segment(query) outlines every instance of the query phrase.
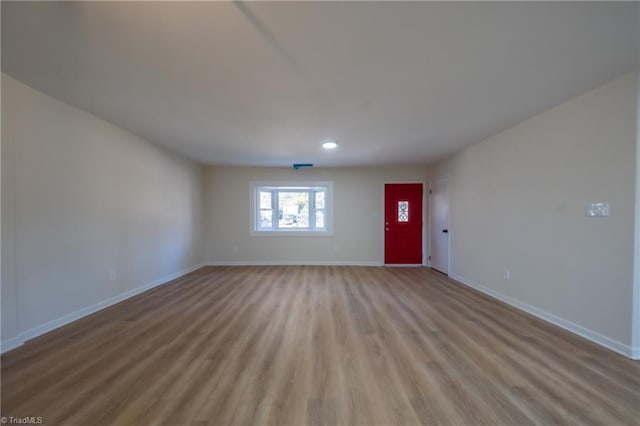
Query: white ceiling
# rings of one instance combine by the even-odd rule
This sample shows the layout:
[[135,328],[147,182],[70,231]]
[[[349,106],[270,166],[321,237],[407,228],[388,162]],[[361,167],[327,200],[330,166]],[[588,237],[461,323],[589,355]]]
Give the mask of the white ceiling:
[[[213,164],[287,166],[294,162],[311,162],[323,166],[430,163],[637,67],[639,39],[639,3],[555,3],[297,2],[270,3],[152,2],[2,2],[2,70],[19,80],[199,162]],[[334,137],[341,146],[335,152],[322,152],[320,141]]]

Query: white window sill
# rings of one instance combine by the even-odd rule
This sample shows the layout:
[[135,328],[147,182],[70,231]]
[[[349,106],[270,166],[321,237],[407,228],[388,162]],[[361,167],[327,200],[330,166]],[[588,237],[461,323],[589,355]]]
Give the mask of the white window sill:
[[281,230],[277,230],[273,231],[251,231],[250,235],[260,237],[329,237],[333,236],[333,233],[329,231],[301,231],[293,230],[289,231]]

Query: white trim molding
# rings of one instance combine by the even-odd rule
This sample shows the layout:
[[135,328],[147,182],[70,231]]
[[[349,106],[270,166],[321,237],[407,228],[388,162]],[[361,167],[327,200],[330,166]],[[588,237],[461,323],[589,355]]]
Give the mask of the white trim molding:
[[144,292],[153,288],[167,283],[203,267],[207,265],[204,263],[200,263],[189,268],[163,277],[154,281],[135,288],[87,307],[81,309],[56,319],[27,330],[10,339],[5,340],[0,343],[0,353],[4,353],[20,346],[27,341],[89,315]]
[[640,359],[640,348],[635,348],[617,341],[599,333],[545,311],[479,284],[455,274],[449,274],[450,278],[464,285],[477,290],[491,297],[532,315],[538,318],[584,338],[613,351],[632,359]]
[[407,267],[423,267],[424,265],[420,263],[416,264],[384,264],[385,267],[394,267],[398,268]]
[[383,262],[369,261],[293,261],[288,260],[284,261],[211,261],[207,262],[206,266],[362,266],[377,267],[384,266]]
[[4,353],[20,346],[24,343],[24,341],[21,335],[19,335],[12,338],[5,340],[0,343],[0,353]]

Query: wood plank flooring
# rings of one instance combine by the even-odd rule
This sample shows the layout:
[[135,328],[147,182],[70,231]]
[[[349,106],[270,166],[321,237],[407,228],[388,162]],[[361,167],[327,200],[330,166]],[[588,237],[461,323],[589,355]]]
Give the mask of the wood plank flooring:
[[271,267],[208,267],[44,335],[2,356],[2,416],[41,416],[50,425],[156,424],[177,425],[492,425],[559,424],[640,425],[640,364],[625,358],[464,287],[427,268],[394,268],[309,266]]

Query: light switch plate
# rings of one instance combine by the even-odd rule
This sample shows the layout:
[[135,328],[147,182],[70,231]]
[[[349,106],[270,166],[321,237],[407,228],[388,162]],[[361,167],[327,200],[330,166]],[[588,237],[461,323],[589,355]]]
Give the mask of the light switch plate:
[[609,217],[609,204],[606,200],[601,202],[591,202],[587,204],[586,209],[586,217]]

